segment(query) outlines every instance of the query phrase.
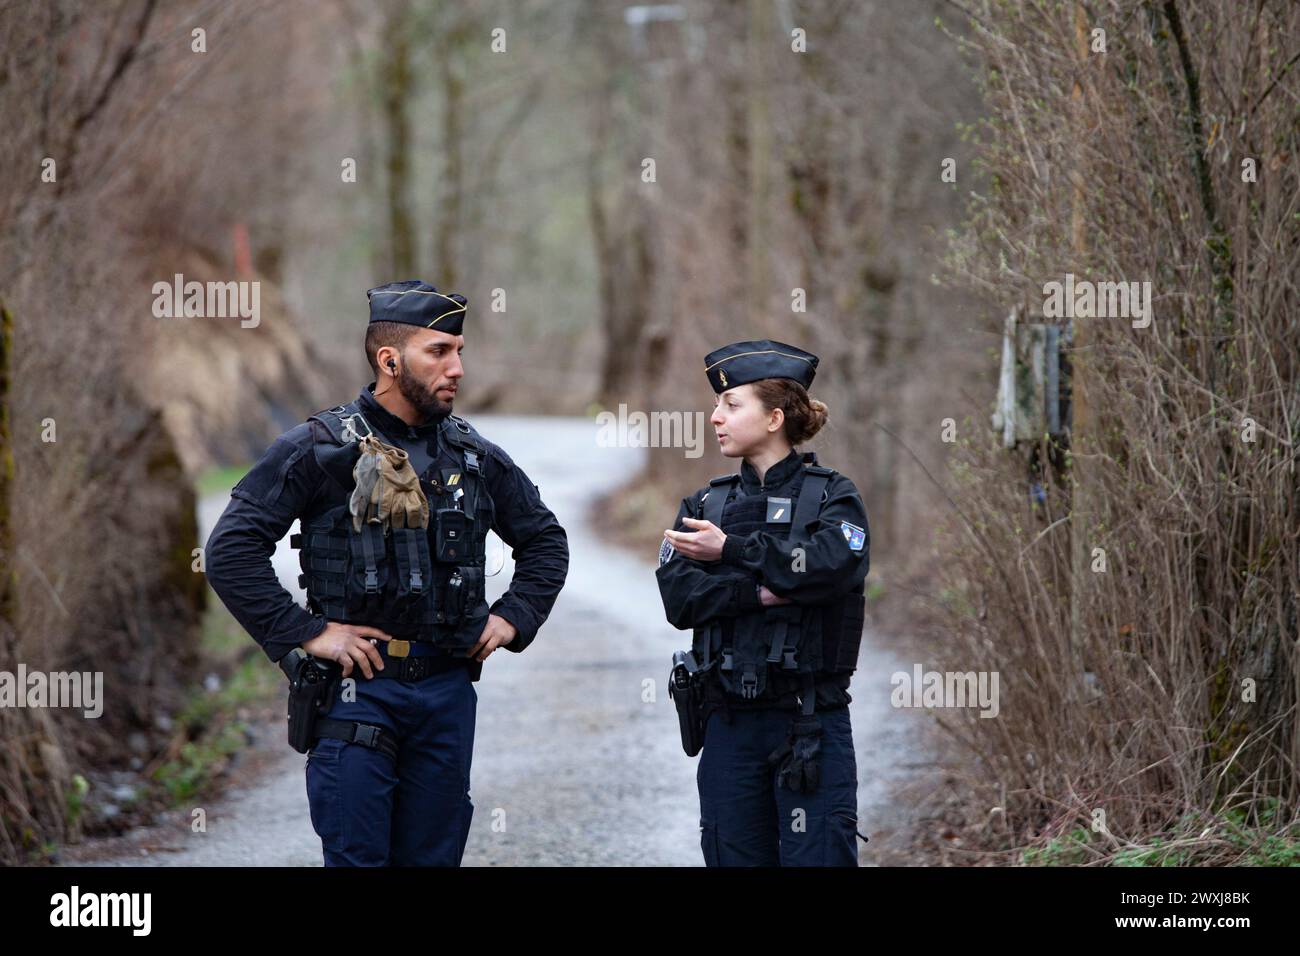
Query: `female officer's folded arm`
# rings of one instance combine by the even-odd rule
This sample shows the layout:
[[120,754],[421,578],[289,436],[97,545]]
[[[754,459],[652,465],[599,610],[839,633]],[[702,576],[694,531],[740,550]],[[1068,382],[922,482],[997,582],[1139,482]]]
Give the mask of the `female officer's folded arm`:
[[[727,568],[716,562],[706,563],[695,561],[673,551],[667,551],[656,571],[657,578],[668,622],[678,629],[687,629],[699,626],[714,618],[732,616],[756,610],[762,606],[757,594],[757,580],[745,569]],[[693,498],[683,500],[673,527],[675,531],[689,532],[682,519],[699,514]]]
[[[750,571],[772,592],[800,604],[826,603],[850,591],[864,580],[869,568],[869,531],[865,509],[853,483],[840,474],[828,486],[828,498],[822,507],[816,529],[810,539],[799,541],[761,530],[743,536],[727,535],[720,558],[723,565]],[[853,549],[846,533],[861,529],[860,549]]]

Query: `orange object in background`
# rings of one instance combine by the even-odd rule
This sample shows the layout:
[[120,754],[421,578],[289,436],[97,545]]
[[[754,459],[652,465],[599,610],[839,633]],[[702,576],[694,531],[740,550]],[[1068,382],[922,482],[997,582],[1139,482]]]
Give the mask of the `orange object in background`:
[[232,227],[232,238],[234,265],[237,276],[245,277],[253,275],[253,266],[250,241],[247,226],[242,222],[236,222]]

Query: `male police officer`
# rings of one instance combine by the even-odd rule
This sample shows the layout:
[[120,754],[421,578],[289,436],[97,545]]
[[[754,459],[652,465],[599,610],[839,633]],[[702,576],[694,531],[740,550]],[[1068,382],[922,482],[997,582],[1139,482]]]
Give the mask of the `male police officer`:
[[[567,575],[567,536],[535,486],[509,456],[451,412],[460,381],[466,299],[412,279],[370,289],[366,353],[376,378],[353,402],[319,413],[281,436],[238,485],[207,543],[207,578],[227,607],[273,661],[292,660],[334,671],[341,686],[307,740],[316,738],[305,767],[313,827],[321,838],[326,865],[459,865],[473,809],[468,792],[477,696],[472,684],[496,647],[524,650],[547,617]],[[295,519],[301,519],[301,561],[310,614],[279,584],[269,558]],[[484,596],[484,542],[489,527],[514,549],[516,568],[508,591],[488,609]],[[384,519],[395,500],[406,503]]]

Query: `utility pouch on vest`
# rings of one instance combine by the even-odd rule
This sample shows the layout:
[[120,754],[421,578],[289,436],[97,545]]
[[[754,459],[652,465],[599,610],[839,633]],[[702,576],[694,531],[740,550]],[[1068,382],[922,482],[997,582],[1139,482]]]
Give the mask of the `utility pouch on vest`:
[[341,668],[336,664],[320,660],[307,654],[300,648],[295,648],[278,662],[289,681],[287,714],[288,720],[288,742],[295,751],[305,754],[310,750],[317,736],[316,723],[332,706],[335,694],[341,682]]
[[350,535],[349,544],[351,560],[346,599],[348,613],[352,618],[383,617],[385,609],[385,591],[388,587],[391,567],[383,529],[379,523],[367,522],[362,525],[361,530]]
[[485,569],[477,566],[462,566],[457,569],[462,579],[464,591],[464,613],[467,614],[484,601],[485,593]]
[[304,522],[302,533],[290,536],[290,547],[301,549],[300,562],[303,571],[298,580],[300,586],[307,591],[309,611],[332,620],[344,620],[347,615],[345,600],[349,587],[348,583],[351,528],[349,513],[345,507],[335,509],[313,522]]
[[842,603],[828,608],[823,624],[825,639],[823,650],[825,668],[833,672],[851,672],[856,669],[865,619],[865,590],[861,585],[843,599]]
[[762,694],[767,684],[767,667],[764,660],[768,647],[766,639],[767,610],[761,610],[735,616],[732,622],[730,641],[724,626],[718,676],[726,690],[747,700],[754,700]]
[[452,573],[441,591],[437,619],[440,624],[457,624],[483,600],[484,590],[484,569],[472,566],[458,566]]
[[470,525],[473,519],[462,510],[451,508],[442,508],[437,511],[435,541],[436,560],[440,562],[455,563],[466,558],[470,540]]
[[425,603],[433,585],[432,567],[429,550],[427,531],[423,528],[392,529],[390,536],[396,567],[396,586],[394,600],[394,609],[398,614],[410,616],[417,615],[420,607]]

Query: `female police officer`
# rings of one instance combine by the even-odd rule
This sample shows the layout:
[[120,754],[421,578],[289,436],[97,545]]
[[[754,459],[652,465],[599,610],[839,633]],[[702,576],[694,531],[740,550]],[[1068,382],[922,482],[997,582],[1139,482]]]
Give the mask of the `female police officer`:
[[718,397],[712,420],[724,456],[742,459],[740,474],[721,476],[683,501],[673,530],[665,532],[657,576],[669,623],[694,630],[689,667],[702,708],[703,750],[698,772],[702,848],[706,865],[856,865],[856,765],[847,705],[849,677],[855,666],[863,623],[864,581],[869,565],[869,535],[865,509],[853,482],[793,448],[813,437],[826,422],[827,407],[807,395],[818,361],[817,356],[784,343],[763,340],[733,343],[705,356],[706,373]]

